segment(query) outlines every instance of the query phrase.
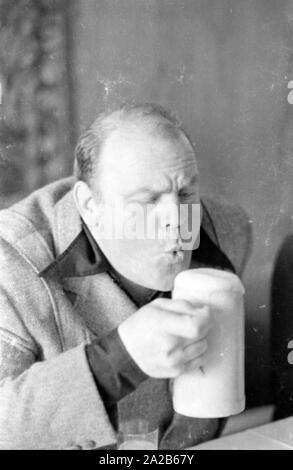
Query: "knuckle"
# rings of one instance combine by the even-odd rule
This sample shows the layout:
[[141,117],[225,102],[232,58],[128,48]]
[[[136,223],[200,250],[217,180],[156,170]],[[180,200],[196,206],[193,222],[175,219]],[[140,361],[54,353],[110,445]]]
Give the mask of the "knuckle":
[[181,309],[185,311],[185,310],[189,310],[192,306],[191,302],[185,299],[177,299],[175,300],[177,308]]
[[158,354],[158,359],[159,363],[163,365],[165,367],[172,367],[173,365],[172,358],[168,353],[168,351],[164,350],[163,349],[159,355]]
[[182,373],[183,369],[183,367],[178,364],[179,365],[176,365],[171,368],[170,369],[170,374],[169,372],[170,377],[176,377]]
[[194,337],[196,337],[196,338],[200,336],[200,329],[198,325],[194,323],[193,324],[191,328],[191,331]]
[[186,327],[191,337],[196,337],[199,335],[200,331],[198,323],[195,319],[191,317],[187,317],[186,322]]
[[211,312],[209,307],[208,309],[207,305],[203,310],[203,315],[206,319],[210,319],[211,317]]
[[162,298],[159,298],[155,299],[150,303],[154,306],[161,307],[165,307],[166,305],[166,301],[167,299]]
[[168,349],[166,347],[162,347],[160,354],[160,359],[162,363],[167,364],[170,359],[170,357],[168,353]]
[[150,328],[152,329],[153,327],[156,331],[157,329],[157,327],[162,323],[161,318],[161,312],[158,308],[158,311],[156,308],[152,308],[145,311],[145,318],[148,323]]
[[173,366],[178,367],[180,367],[185,361],[185,355],[183,350],[179,351],[177,351],[177,353],[173,358]]
[[206,352],[208,346],[207,344],[207,340],[205,339],[201,341],[200,340],[199,347],[199,353],[203,353]]
[[202,366],[202,356],[198,356],[198,357],[188,362],[185,366],[185,371],[194,369],[199,367]]
[[204,325],[205,326],[206,326],[212,322],[212,316],[210,311],[211,310],[207,308],[205,309],[204,310],[202,314],[202,321]]
[[175,368],[180,365],[184,356],[183,351],[177,349],[177,350],[165,353],[164,360],[166,367],[171,368]]
[[169,355],[171,351],[174,346],[174,342],[172,340],[169,336],[165,336],[162,340],[162,350],[165,354],[169,356]]
[[193,359],[195,360],[201,356],[205,353],[207,348],[205,344],[201,342],[197,343],[194,349],[194,352],[193,357],[189,358],[192,360]]
[[168,356],[168,354],[165,358],[165,362],[166,366],[170,368],[171,369],[176,368],[177,364],[177,359],[173,356]]

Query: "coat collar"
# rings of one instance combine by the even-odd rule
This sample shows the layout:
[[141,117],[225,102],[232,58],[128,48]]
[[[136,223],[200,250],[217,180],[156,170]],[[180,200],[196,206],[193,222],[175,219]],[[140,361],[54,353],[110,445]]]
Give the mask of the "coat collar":
[[82,225],[80,216],[75,205],[72,187],[57,203],[54,208],[53,223],[53,235],[55,243],[56,257],[62,254],[72,244],[81,231]]

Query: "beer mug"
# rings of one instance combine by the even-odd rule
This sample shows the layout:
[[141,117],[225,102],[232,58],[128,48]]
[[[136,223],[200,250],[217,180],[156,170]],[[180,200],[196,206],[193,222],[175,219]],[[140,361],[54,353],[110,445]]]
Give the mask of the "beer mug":
[[201,418],[214,418],[225,417],[243,412],[245,405],[244,376],[244,288],[239,278],[234,274],[216,269],[206,268],[198,268],[184,271],[178,274],[175,280],[172,298],[204,303],[209,306],[213,321],[213,325],[207,336],[208,345],[203,366],[184,373],[173,380],[173,409],[179,413],[187,416]]

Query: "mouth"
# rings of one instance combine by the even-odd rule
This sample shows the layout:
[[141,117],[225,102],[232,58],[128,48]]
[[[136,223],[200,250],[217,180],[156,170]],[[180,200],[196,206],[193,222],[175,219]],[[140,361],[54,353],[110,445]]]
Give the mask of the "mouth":
[[165,250],[164,249],[164,253],[175,253],[182,252],[183,250],[181,245],[177,244],[176,244]]
[[181,247],[177,246],[176,247],[172,247],[171,249],[166,250],[163,252],[163,256],[166,260],[168,263],[173,264],[182,263],[184,260],[184,251]]

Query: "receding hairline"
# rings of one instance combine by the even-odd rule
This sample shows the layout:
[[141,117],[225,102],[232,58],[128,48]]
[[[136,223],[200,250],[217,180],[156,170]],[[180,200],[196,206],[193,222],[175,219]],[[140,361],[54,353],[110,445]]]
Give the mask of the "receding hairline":
[[156,125],[152,126],[152,123],[139,122],[135,123],[130,122],[123,122],[118,128],[112,129],[106,137],[103,143],[105,146],[108,142],[115,141],[120,141],[118,140],[129,142],[145,139],[149,139],[165,141],[182,142],[187,143],[193,153],[194,153],[194,149],[192,144],[190,140],[184,131],[180,129],[174,129],[173,132],[167,133],[163,132],[158,129]]
[[179,142],[180,141],[188,145],[192,154],[196,158],[193,145],[191,140],[186,132],[182,127],[181,123],[174,114],[159,105],[148,103],[140,105],[126,105],[110,112],[101,113],[92,123],[80,138],[76,150],[75,176],[79,179],[86,181],[90,186],[96,179],[104,148],[114,139],[128,137],[129,141],[139,135],[167,141]]
[[[155,130],[158,130],[150,125],[145,125],[145,123],[130,123],[126,122],[117,128],[111,131],[103,143],[100,149],[99,161],[95,170],[97,170],[106,164],[109,149],[117,148],[126,146],[128,149],[133,143],[150,141],[155,142],[166,142],[176,146],[181,145],[185,146],[184,153],[194,156],[195,164],[197,161],[193,147],[189,139],[184,132],[179,129],[177,133],[165,135]],[[96,177],[94,169],[92,176]],[[123,151],[121,155],[126,155]],[[139,154],[138,159],[139,161]]]

